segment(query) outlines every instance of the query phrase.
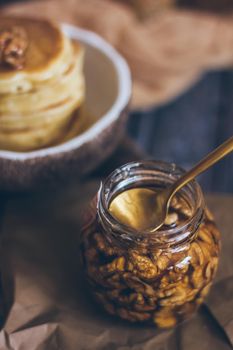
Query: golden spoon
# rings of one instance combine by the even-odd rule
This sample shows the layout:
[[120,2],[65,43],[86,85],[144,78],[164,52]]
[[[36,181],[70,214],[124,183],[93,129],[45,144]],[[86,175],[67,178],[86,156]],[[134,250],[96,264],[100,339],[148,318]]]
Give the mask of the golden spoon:
[[113,216],[115,217],[123,223],[135,229],[149,232],[153,232],[159,229],[164,224],[168,211],[169,206],[172,198],[175,194],[178,191],[189,182],[228,154],[233,151],[233,137],[232,137],[210,153],[190,170],[183,175],[179,179],[166,189],[156,192],[150,189],[140,188],[131,189],[120,194],[111,202],[109,209]]

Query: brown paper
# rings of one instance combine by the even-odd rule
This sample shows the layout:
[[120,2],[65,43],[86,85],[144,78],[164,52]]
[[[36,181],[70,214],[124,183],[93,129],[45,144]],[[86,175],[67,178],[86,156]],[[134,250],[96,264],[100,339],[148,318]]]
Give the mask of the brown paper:
[[[59,21],[71,23],[97,32],[114,45],[126,58],[131,68],[133,76],[133,98],[132,103],[135,108],[164,103],[180,94],[198,80],[205,71],[233,66],[233,21],[231,12],[221,15],[176,9],[169,5],[165,11],[149,11],[150,15],[141,21],[131,7],[124,5],[128,2],[121,2],[106,0],[65,0],[37,0],[13,5],[2,11],[9,14],[41,16],[45,15]],[[158,7],[164,8],[164,1]]]
[[216,319],[217,322],[221,325],[233,347],[233,276],[232,276],[216,284],[209,295],[207,304],[209,309]]

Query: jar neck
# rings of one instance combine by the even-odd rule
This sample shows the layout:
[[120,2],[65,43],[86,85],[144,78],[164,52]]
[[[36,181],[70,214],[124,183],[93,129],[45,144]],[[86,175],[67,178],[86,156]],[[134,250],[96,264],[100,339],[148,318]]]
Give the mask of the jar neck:
[[109,240],[114,241],[114,243],[123,247],[132,247],[139,248],[148,246],[161,249],[174,247],[175,249],[181,248],[187,243],[193,240],[196,232],[202,222],[204,213],[204,202],[202,192],[196,181],[191,182],[179,191],[179,195],[189,204],[191,211],[191,216],[181,225],[169,229],[156,231],[152,233],[138,231],[121,223],[112,216],[109,210],[109,205],[114,198],[121,193],[132,188],[138,188],[142,187],[147,188],[163,188],[167,187],[176,181],[185,172],[174,164],[161,162],[149,161],[144,162],[134,162],[124,165],[113,172],[101,185],[98,194],[97,209],[99,222],[103,229]]

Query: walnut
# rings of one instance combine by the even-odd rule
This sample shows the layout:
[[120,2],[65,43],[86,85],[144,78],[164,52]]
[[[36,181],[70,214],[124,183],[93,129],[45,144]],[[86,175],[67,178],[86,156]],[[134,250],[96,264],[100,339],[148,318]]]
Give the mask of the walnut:
[[161,255],[157,262],[157,266],[159,269],[163,271],[164,270],[168,267],[170,260],[171,255],[167,254],[163,254],[165,255]]
[[100,265],[99,271],[105,273],[110,274],[114,272],[120,271],[124,271],[125,269],[125,259],[122,255],[121,257],[115,258],[111,263],[101,266]]
[[202,241],[199,241],[198,243],[203,253],[203,254],[205,261],[205,262],[210,260],[212,255],[214,255],[215,250],[215,246],[212,244],[211,246],[206,243]]
[[191,283],[193,284],[194,288],[200,288],[202,287],[204,282],[203,277],[203,272],[201,267],[196,267],[192,274],[191,279]]
[[164,308],[159,311],[156,311],[154,315],[154,321],[157,326],[161,328],[167,328],[172,327],[176,325],[177,321],[170,308]]
[[138,305],[144,305],[145,302],[144,299],[143,295],[141,293],[137,293],[139,294],[136,294],[135,301]]
[[131,251],[130,254],[130,258],[132,263],[134,267],[134,273],[140,277],[143,278],[147,279],[151,279],[155,278],[158,274],[158,270],[156,266],[153,263],[150,258],[147,257],[136,253],[137,252]]
[[212,268],[211,264],[212,265],[210,261],[209,264],[208,262],[205,268],[204,274],[207,280],[210,280],[212,275]]
[[145,305],[136,304],[136,302],[133,306],[134,309],[138,312],[151,312],[156,310],[156,304],[155,306],[144,304]]
[[[166,296],[166,292],[165,290],[164,296],[165,297],[159,300],[159,304],[162,306],[169,307],[175,305],[173,306],[181,305],[185,303],[187,298],[187,292],[185,287],[181,285],[178,285],[175,290],[171,289],[171,295]],[[167,290],[168,294],[170,293]]]
[[147,320],[150,319],[151,316],[150,313],[143,313],[139,312],[131,311],[128,310],[123,308],[119,308],[117,312],[118,315],[122,318],[126,320],[128,320],[132,322],[142,322]]
[[161,298],[169,297],[175,294],[176,293],[177,285],[173,286],[173,285],[170,286],[169,284],[168,287],[158,291],[157,295],[160,299]]
[[108,286],[112,288],[116,288],[120,289],[123,288],[121,283],[120,280],[121,276],[117,273],[110,276],[111,277],[106,278],[106,282]]
[[210,232],[206,226],[202,225],[202,226],[199,231],[198,236],[199,239],[204,242],[210,245],[213,245],[213,241],[212,236]]
[[23,68],[23,66],[25,59],[25,55],[28,45],[28,38],[25,30],[21,27],[16,27],[16,26],[9,29],[3,30],[0,34],[0,64],[5,64],[14,68],[15,69],[19,69]]
[[102,234],[98,232],[96,233],[95,233],[93,238],[94,238],[96,245],[97,249],[106,255],[111,256],[116,255],[117,251],[117,249],[112,247],[108,241],[104,238],[103,234]]
[[124,273],[123,276],[125,282],[128,287],[146,296],[147,297],[153,297],[155,296],[155,292],[153,288],[150,284],[146,283],[136,276],[133,275],[129,273]]
[[198,264],[201,265],[203,265],[205,260],[205,258],[202,250],[197,242],[193,242],[192,244],[191,242],[190,248],[188,253],[191,258],[191,262],[194,266]]
[[102,304],[105,310],[109,313],[113,315],[115,314],[115,308],[113,304],[109,302],[109,301],[106,297],[106,296],[101,293],[95,292],[97,293],[94,293],[95,298]]

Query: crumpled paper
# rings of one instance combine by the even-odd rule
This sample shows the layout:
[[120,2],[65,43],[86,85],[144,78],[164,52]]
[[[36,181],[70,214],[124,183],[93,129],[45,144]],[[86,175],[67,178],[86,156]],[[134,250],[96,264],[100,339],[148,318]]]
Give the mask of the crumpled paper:
[[[68,22],[94,31],[100,34],[116,47],[126,58],[132,71],[133,79],[133,89],[132,108],[143,108],[164,103],[178,96],[201,77],[204,72],[213,69],[220,69],[233,66],[233,15],[230,11],[220,15],[180,9],[170,6],[165,6],[166,10],[149,12],[148,16],[140,20],[136,11],[128,4],[134,2],[121,2],[106,0],[65,0],[37,0],[13,5],[5,8],[0,12],[19,15],[47,16],[62,22]],[[142,0],[140,4],[142,9],[146,8],[146,4],[142,6]],[[155,6],[163,8],[163,0],[160,6]],[[164,1],[164,4],[172,2]]]
[[216,319],[217,322],[221,325],[233,347],[233,276],[232,276],[216,284],[211,293],[208,299],[207,305],[208,305],[211,312]]
[[[80,214],[83,208],[97,191],[100,180],[90,178],[84,182],[71,184],[60,190],[52,189],[42,193],[23,194],[9,197],[5,205],[5,213],[1,231],[2,239],[2,262],[4,295],[7,313],[5,324],[0,334],[0,350],[116,350],[175,350],[179,349],[226,350],[231,348],[227,336],[232,339],[229,332],[229,320],[233,315],[231,306],[233,301],[233,294],[222,293],[222,282],[232,287],[232,255],[223,253],[217,281],[220,283],[213,286],[207,306],[203,306],[193,318],[174,330],[160,331],[152,327],[130,324],[108,315],[92,299],[80,266],[78,240],[80,229]],[[232,197],[216,199],[212,197],[208,202],[210,206],[217,215],[217,221],[222,232],[223,240],[223,251],[232,250],[233,244],[231,232],[233,218],[230,209],[233,202]],[[223,316],[227,309],[228,314],[227,319]],[[227,287],[223,285],[226,292]]]

